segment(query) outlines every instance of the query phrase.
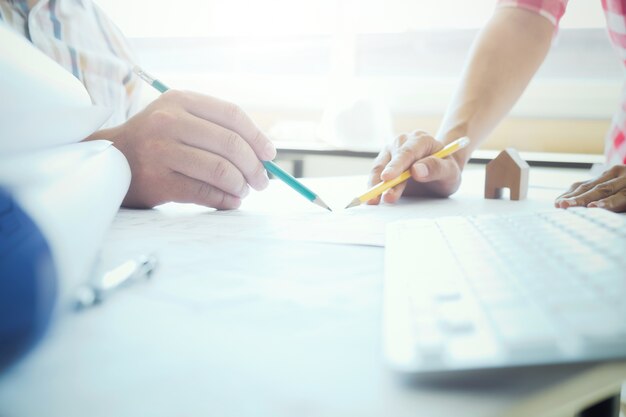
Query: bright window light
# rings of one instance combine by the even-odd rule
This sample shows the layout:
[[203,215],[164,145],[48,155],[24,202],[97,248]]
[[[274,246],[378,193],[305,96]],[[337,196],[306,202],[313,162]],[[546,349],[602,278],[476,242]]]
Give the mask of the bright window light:
[[[147,0],[100,0],[99,3],[129,37],[200,37],[223,36],[281,36],[329,34],[343,27],[351,27],[358,33],[399,33],[407,31],[478,28],[484,24],[494,10],[495,0],[448,0],[444,2],[421,0],[312,0],[304,1],[282,0],[179,0],[175,2]],[[563,28],[580,28],[601,27],[604,23],[601,5],[596,1],[571,1],[562,24]]]
[[[435,120],[442,115],[450,100],[474,38],[494,12],[498,0],[181,0],[175,2],[152,0],[96,0],[130,40],[141,65],[178,88],[197,90],[236,102],[248,110],[267,114],[268,126],[274,121],[318,121],[321,113],[327,114],[334,104],[355,102],[383,104],[395,120],[417,117]],[[624,70],[608,40],[601,1],[571,0],[561,24],[561,29],[550,53],[524,95],[510,113],[517,118],[608,120],[617,108]],[[309,133],[287,136],[308,137],[316,133]]]

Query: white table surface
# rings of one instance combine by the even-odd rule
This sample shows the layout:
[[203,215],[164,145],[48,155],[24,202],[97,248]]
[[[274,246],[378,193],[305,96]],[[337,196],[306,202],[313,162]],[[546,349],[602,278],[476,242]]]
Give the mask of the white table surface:
[[[336,243],[338,233],[323,228],[333,224],[320,219],[321,233],[297,236],[317,228],[302,218],[321,219],[320,211],[286,190],[282,184],[273,182],[268,191],[252,195],[240,211],[226,213],[179,206],[149,211],[121,210],[103,245],[103,264],[111,265],[136,253],[157,252],[161,266],[152,281],[123,289],[97,308],[80,313],[69,312],[64,299],[57,318],[44,340],[25,359],[0,378],[0,417],[146,416],[296,417],[319,416],[438,416],[567,415],[582,404],[617,391],[626,374],[625,363],[566,366],[502,371],[494,375],[478,374],[433,381],[398,376],[387,369],[381,351],[381,309],[384,248],[375,246]],[[529,200],[519,202],[482,200],[482,166],[468,171],[461,191],[449,200],[411,200],[394,207],[359,207],[349,216],[380,217],[372,236],[376,238],[384,222],[406,217],[551,208],[552,199],[567,185],[585,173],[543,169],[531,169]],[[335,207],[344,205],[363,189],[363,178],[314,179],[307,182]],[[361,238],[355,230],[346,229],[347,240]],[[280,226],[294,233],[271,234],[272,229]]]

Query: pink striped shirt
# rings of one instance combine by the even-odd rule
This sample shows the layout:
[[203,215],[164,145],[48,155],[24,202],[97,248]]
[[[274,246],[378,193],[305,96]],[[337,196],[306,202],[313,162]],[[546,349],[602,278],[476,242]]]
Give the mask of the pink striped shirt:
[[[621,103],[612,120],[611,126],[605,138],[605,152],[608,165],[626,164],[626,89],[623,89]],[[622,63],[626,66],[626,0],[601,0],[602,5],[606,19],[608,35]],[[520,7],[537,13],[545,17],[558,27],[559,22],[566,10],[568,0],[499,0],[499,7]]]

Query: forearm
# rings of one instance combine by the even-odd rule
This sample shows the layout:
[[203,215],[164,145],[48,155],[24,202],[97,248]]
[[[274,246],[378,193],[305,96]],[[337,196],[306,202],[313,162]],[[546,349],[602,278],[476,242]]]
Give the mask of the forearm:
[[448,143],[462,136],[470,136],[472,143],[466,148],[454,156],[463,167],[473,151],[507,114],[518,99],[541,64],[549,50],[555,26],[542,16],[522,9],[512,8],[502,8],[497,10],[485,28],[480,33],[471,51],[458,88],[446,112],[437,136],[438,140]]

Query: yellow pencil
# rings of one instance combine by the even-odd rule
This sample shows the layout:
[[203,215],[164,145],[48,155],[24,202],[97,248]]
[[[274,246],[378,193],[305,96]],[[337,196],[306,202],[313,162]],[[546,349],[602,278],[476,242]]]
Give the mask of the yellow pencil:
[[[410,170],[406,170],[395,179],[379,183],[358,197],[355,198],[345,209],[354,207],[366,202],[380,195],[389,189],[409,179],[411,176]],[[431,156],[438,158],[444,158],[465,147],[470,143],[469,137],[462,137],[445,146],[445,147]]]

